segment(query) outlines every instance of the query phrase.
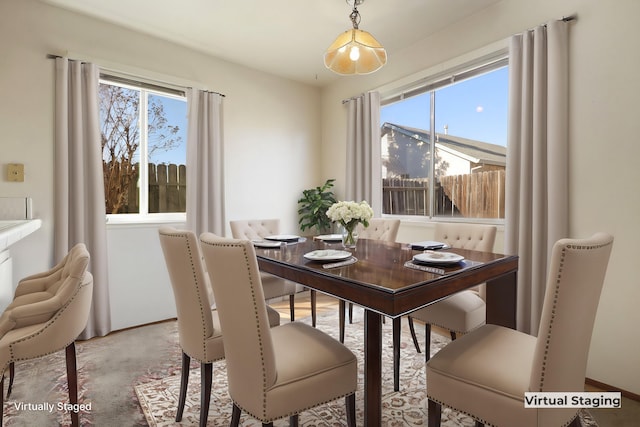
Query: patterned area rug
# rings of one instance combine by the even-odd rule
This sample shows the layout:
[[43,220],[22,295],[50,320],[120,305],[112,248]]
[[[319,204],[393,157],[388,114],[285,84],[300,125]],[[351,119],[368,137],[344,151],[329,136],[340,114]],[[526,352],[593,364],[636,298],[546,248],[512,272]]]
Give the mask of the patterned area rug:
[[[419,354],[415,351],[406,322],[403,320],[403,329],[401,356],[400,391],[393,392],[392,343],[391,323],[388,319],[383,325],[383,346],[382,363],[383,369],[382,388],[383,426],[427,426],[427,405],[424,354]],[[180,377],[179,370],[173,375],[135,385],[135,391],[149,426],[160,427],[177,425],[175,417],[179,392]],[[207,425],[219,426],[228,425],[231,415],[232,402],[227,393],[225,362],[221,361],[213,365],[213,389]],[[363,424],[363,326],[362,311],[355,308],[354,323],[347,325],[345,343],[357,356],[359,371],[357,398],[357,413],[358,425]],[[340,400],[300,413],[300,424],[304,426],[323,427],[346,425],[344,399]],[[192,364],[186,406],[181,425],[198,425],[200,403],[200,370]],[[460,426],[474,426],[474,422],[470,417],[443,407],[443,426],[449,427]],[[317,327],[337,339],[338,312],[319,317]],[[449,339],[433,333],[431,350],[433,354],[448,343]],[[241,419],[241,426],[261,426],[261,424],[244,413]],[[582,411],[581,418],[584,427],[597,425],[588,412]],[[288,426],[288,419],[275,422],[274,426]],[[424,352],[424,334],[420,327],[421,347]],[[299,320],[308,323],[310,319]]]

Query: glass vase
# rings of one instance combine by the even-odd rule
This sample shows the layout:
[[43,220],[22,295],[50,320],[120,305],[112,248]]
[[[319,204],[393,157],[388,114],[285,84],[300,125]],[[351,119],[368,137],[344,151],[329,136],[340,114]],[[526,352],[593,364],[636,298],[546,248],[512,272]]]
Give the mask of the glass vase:
[[356,247],[358,239],[358,234],[355,225],[350,227],[343,227],[342,234],[342,244],[344,248],[352,249]]

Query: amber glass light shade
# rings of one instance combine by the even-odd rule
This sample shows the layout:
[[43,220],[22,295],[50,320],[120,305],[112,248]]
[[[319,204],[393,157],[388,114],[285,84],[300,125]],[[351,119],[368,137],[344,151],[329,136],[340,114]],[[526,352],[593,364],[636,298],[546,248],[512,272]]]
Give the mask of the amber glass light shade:
[[379,69],[386,63],[387,59],[386,51],[378,41],[368,32],[355,28],[346,31],[338,36],[334,42],[328,48],[324,56],[324,62],[326,67],[335,72],[342,75],[367,74],[371,73]]

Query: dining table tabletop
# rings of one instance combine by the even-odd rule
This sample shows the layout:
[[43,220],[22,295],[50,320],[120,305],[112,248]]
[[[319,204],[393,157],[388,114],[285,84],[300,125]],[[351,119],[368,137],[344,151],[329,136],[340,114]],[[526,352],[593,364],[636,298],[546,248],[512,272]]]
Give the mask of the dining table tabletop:
[[359,305],[365,309],[364,340],[365,345],[364,354],[364,414],[366,426],[381,426],[382,316],[391,317],[399,326],[399,318],[415,310],[433,303],[455,293],[486,282],[486,322],[514,328],[516,324],[516,283],[518,264],[518,256],[451,248],[425,254],[448,259],[446,264],[427,264],[413,259],[424,257],[425,251],[416,249],[411,244],[386,242],[381,240],[359,239],[355,248],[343,248],[341,243],[311,238],[302,238],[275,246],[261,247],[256,243],[256,254],[259,266],[262,271],[299,283],[311,289],[340,299],[343,307],[345,301]]

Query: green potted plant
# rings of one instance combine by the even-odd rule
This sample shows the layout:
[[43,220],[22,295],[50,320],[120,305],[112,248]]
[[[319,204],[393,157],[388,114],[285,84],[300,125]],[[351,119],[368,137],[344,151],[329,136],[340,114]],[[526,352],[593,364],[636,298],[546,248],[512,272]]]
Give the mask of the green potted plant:
[[337,203],[332,189],[335,179],[328,179],[323,185],[312,189],[303,190],[303,197],[298,200],[299,209],[298,209],[300,229],[304,232],[306,229],[310,229],[315,227],[318,233],[323,233],[329,231],[332,226],[332,221],[327,217],[326,212],[332,204]]

